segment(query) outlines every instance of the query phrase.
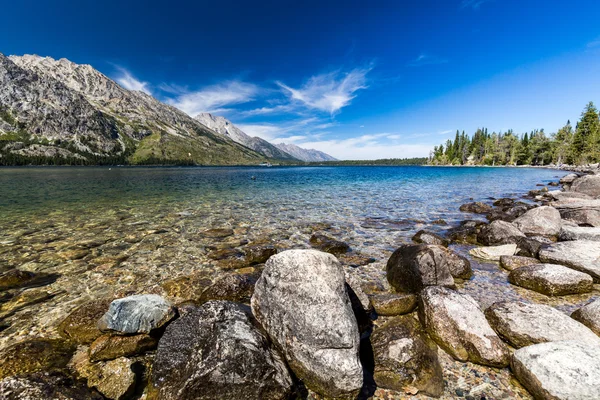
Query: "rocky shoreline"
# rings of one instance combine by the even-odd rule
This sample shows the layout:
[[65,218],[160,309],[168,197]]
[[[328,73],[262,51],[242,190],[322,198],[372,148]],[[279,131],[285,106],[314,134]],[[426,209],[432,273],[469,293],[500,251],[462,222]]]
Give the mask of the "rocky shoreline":
[[[424,230],[414,235],[412,244],[402,244],[384,261],[352,251],[351,246],[327,234],[327,225],[311,227],[310,249],[288,249],[258,241],[231,248],[237,232],[227,228],[204,230],[201,235],[212,247],[209,256],[224,274],[213,276],[211,270],[193,271],[188,275],[159,280],[160,284],[131,292],[125,284],[110,296],[76,303],[40,336],[2,345],[0,360],[0,399],[203,399],[374,398],[378,399],[423,398],[568,398],[595,399],[600,389],[600,300],[595,300],[600,288],[600,174],[570,174],[529,194],[527,199],[502,198],[462,205],[461,212],[486,216],[487,222],[471,218],[441,235]],[[51,275],[14,267],[0,275],[0,288],[6,292],[2,301],[2,319],[6,321],[22,307],[33,307],[58,294],[39,290],[57,279]],[[489,268],[531,301],[494,298],[484,302],[465,292],[465,284],[479,285],[486,291],[480,268]],[[74,265],[99,243],[61,251]],[[113,259],[105,259],[107,271],[118,266],[118,251]]]

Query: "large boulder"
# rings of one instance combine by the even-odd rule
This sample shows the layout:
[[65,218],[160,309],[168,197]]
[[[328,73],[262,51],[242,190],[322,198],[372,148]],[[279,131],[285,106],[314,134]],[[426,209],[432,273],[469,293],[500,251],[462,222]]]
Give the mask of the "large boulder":
[[593,280],[591,276],[564,266],[555,264],[534,264],[515,269],[509,274],[508,279],[510,283],[550,296],[558,296],[591,292],[593,288]]
[[281,356],[274,350],[270,348],[268,339],[255,324],[247,308],[239,304],[226,301],[210,301],[197,308],[187,309],[183,315],[167,327],[159,343],[153,366],[153,384],[160,400],[213,399],[266,399],[270,400],[285,399],[290,395],[292,383],[291,377]]
[[405,316],[391,319],[381,326],[375,327],[370,339],[374,357],[374,378],[378,387],[399,391],[412,393],[413,388],[426,395],[437,397],[442,396],[444,383],[442,369],[437,356],[437,347],[425,333],[417,320],[411,316]]
[[261,276],[256,285],[251,301],[252,311],[273,341],[282,351],[289,365],[296,375],[312,390],[326,397],[339,398],[354,398],[362,388],[363,376],[362,368],[359,358],[359,331],[346,288],[344,272],[338,260],[332,255],[314,250],[288,250],[273,256],[268,260]]
[[449,268],[449,259],[448,252],[443,247],[432,245],[418,244],[416,245],[403,245],[394,252],[388,260],[386,269],[387,273],[387,279],[391,286],[399,292],[410,293],[419,293],[424,287],[433,286],[441,286],[454,287],[454,280]]
[[544,342],[567,340],[581,340],[600,345],[600,338],[585,326],[550,306],[538,304],[532,304],[516,301],[503,301],[495,303],[486,310],[485,314],[490,324],[499,335],[514,347],[518,348]]
[[584,227],[563,225],[559,234],[559,241],[585,240],[589,240],[593,241],[600,242],[600,227]]
[[600,299],[597,299],[589,303],[574,311],[571,315],[572,318],[580,322],[589,328],[595,333],[600,336]]
[[424,289],[421,293],[418,309],[421,322],[429,334],[437,343],[441,347],[458,361],[469,361],[480,364],[496,367],[503,367],[509,364],[509,350],[490,326],[478,304],[471,296],[461,294],[449,288],[432,286]]
[[543,343],[523,348],[514,352],[511,361],[511,369],[521,384],[537,399],[566,400],[597,400],[600,392],[600,346],[576,341],[562,341]]
[[541,236],[554,237],[559,234],[561,227],[561,216],[558,210],[553,207],[547,206],[542,206],[531,209],[512,222],[522,232],[529,236]]
[[579,178],[579,175],[574,173],[570,173],[560,178],[559,182],[562,184],[570,184],[578,178]]
[[573,181],[569,189],[571,191],[585,194],[595,198],[600,198],[600,175],[585,175]]
[[539,253],[539,259],[543,262],[548,263],[561,264],[588,274],[597,282],[600,282],[600,247],[596,241],[578,240],[576,241],[571,241],[555,243],[542,248]]
[[519,230],[516,226],[511,223],[500,220],[497,220],[492,222],[488,225],[481,229],[480,233],[478,235],[478,241],[487,246],[516,243],[519,237],[525,237],[525,234]]
[[104,332],[109,332],[117,334],[126,334],[149,333],[153,330],[163,326],[177,315],[174,307],[161,296],[153,294],[143,294],[130,296],[112,301],[107,312],[102,317],[98,322],[98,328]]
[[494,261],[498,261],[501,256],[514,255],[518,249],[516,244],[505,244],[507,245],[491,246],[479,247],[471,249],[469,252],[472,256],[486,260]]
[[571,221],[583,226],[587,226],[600,227],[600,199],[592,200],[580,199],[582,200],[572,199],[553,203],[553,206],[558,209],[563,219]]

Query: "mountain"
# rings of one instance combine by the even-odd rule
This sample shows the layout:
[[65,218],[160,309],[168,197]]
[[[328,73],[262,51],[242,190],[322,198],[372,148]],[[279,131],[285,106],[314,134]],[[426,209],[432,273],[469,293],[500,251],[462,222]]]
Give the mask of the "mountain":
[[337,159],[323,152],[317,150],[311,149],[304,149],[298,146],[291,144],[280,143],[275,145],[281,150],[287,153],[300,160],[307,162],[335,161],[337,161]]
[[32,55],[6,57],[0,53],[0,165],[23,164],[90,164],[129,163],[133,164],[174,163],[217,165],[254,164],[269,160],[264,155],[210,129],[176,108],[162,103],[143,92],[126,90],[89,65],[79,65],[65,59],[55,60],[51,58]]
[[226,136],[234,141],[270,158],[287,161],[297,161],[299,160],[265,140],[258,137],[251,137],[242,131],[228,120],[221,116],[215,116],[209,113],[202,113],[194,117],[197,121],[216,132]]

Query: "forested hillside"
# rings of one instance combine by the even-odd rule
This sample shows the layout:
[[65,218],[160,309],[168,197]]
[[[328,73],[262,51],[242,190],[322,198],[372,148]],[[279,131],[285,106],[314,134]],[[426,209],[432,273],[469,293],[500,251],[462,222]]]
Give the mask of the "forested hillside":
[[595,163],[600,161],[600,122],[598,110],[591,101],[582,112],[580,119],[573,128],[570,121],[555,133],[548,134],[542,129],[522,134],[518,134],[511,130],[504,133],[490,132],[485,128],[478,129],[471,137],[464,132],[457,131],[454,139],[434,148],[430,155],[430,164],[435,165],[537,165],[560,164],[580,164]]

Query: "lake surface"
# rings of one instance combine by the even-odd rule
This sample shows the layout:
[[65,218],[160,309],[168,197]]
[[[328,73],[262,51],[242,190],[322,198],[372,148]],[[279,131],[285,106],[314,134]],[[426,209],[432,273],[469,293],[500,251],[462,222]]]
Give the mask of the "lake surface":
[[[442,233],[465,219],[482,219],[482,216],[462,213],[458,210],[462,203],[505,197],[519,198],[539,184],[556,180],[566,172],[534,168],[366,167],[181,168],[0,168],[0,273],[16,267],[45,277],[34,287],[4,292],[0,297],[0,348],[15,341],[33,337],[56,337],[56,327],[75,307],[89,300],[140,293],[170,294],[164,283],[201,273],[213,281],[228,274],[260,274],[260,265],[237,269],[232,266],[247,246],[274,246],[280,251],[293,248],[308,248],[311,234],[320,232],[349,244],[353,253],[339,258],[345,270],[366,285],[388,290],[384,267],[391,253],[421,228]],[[566,312],[587,301],[591,295],[550,298],[508,284],[506,272],[495,263],[482,263],[467,256],[471,246],[458,245],[451,248],[471,260],[474,271],[473,280],[458,284],[458,291],[472,295],[485,308],[495,301],[512,299],[550,304]],[[454,361],[440,352],[448,385],[445,398],[455,398],[455,390],[480,390],[490,398],[530,398],[512,379],[507,369],[499,370]],[[207,235],[206,230],[219,227],[230,232],[224,238]]]

